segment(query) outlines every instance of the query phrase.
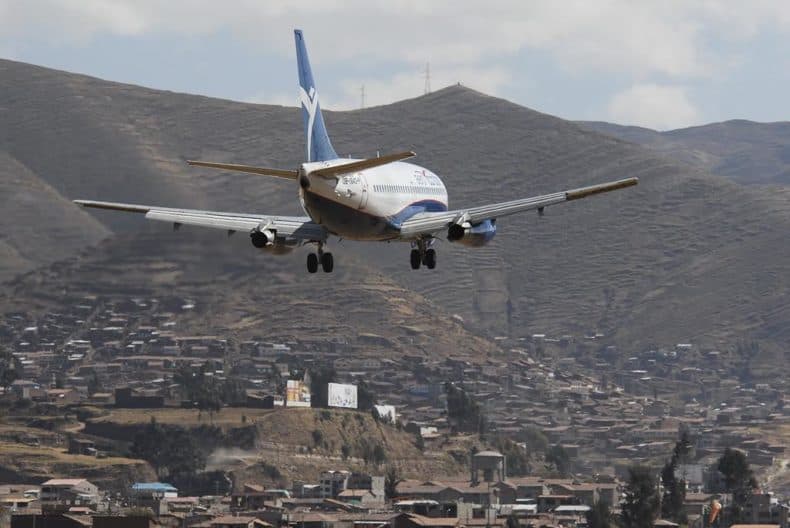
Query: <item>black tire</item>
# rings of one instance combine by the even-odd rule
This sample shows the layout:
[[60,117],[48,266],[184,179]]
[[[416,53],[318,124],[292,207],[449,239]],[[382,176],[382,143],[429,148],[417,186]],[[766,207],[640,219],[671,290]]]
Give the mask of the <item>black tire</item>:
[[309,273],[316,273],[318,269],[318,256],[314,253],[309,253],[307,257],[307,269]]
[[423,263],[430,269],[435,269],[437,260],[436,255],[436,251],[433,249],[428,249],[425,253],[425,255]]
[[419,250],[413,248],[410,255],[410,259],[411,269],[415,270],[419,269],[421,264],[421,258]]
[[321,255],[321,265],[325,273],[331,273],[333,270],[333,254],[328,252]]

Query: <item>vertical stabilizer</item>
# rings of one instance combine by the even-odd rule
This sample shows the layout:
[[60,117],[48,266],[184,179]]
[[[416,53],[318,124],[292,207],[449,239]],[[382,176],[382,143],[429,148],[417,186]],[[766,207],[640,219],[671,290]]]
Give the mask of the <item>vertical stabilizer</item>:
[[316,89],[302,32],[301,30],[294,30],[300,90],[300,98],[302,105],[306,147],[307,162],[331,160],[338,157],[332,146],[325,126],[320,107],[318,93]]

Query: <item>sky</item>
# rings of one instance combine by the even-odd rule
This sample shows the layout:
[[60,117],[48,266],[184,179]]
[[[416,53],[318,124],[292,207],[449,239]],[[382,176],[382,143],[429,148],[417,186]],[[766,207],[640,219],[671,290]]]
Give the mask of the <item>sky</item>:
[[544,112],[572,120],[600,120],[665,130],[733,119],[764,121],[790,121],[790,0],[417,0],[0,0],[0,57],[155,88],[258,103],[298,106],[293,28],[303,29],[323,107],[337,110],[360,108],[363,84],[366,107],[423,95],[428,64],[432,91],[456,83]]

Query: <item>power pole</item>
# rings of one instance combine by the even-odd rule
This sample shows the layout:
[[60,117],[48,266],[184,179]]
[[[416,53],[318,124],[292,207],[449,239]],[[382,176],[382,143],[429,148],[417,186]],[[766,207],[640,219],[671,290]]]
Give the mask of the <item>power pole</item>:
[[427,61],[425,71],[424,90],[424,94],[426,95],[431,93],[430,72],[430,63],[428,62]]
[[366,85],[362,84],[360,90],[361,105],[360,108],[363,109],[365,108],[365,86]]

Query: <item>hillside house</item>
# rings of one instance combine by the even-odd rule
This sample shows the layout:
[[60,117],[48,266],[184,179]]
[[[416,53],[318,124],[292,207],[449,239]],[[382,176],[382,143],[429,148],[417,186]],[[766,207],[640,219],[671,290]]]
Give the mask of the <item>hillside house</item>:
[[84,479],[52,479],[45,482],[41,485],[40,498],[42,511],[53,511],[60,512],[67,511],[73,507],[84,507],[95,508],[99,499],[99,491],[97,486]]

